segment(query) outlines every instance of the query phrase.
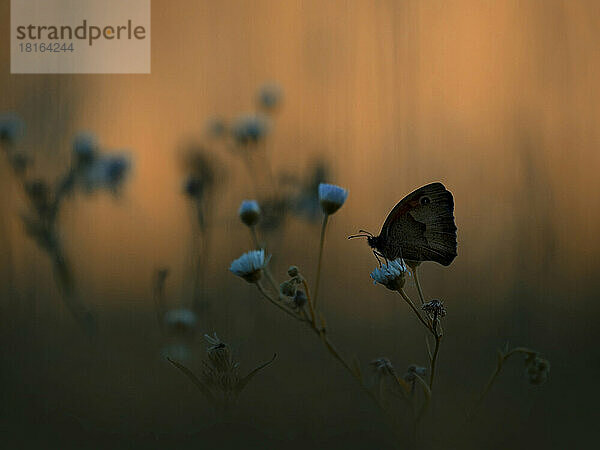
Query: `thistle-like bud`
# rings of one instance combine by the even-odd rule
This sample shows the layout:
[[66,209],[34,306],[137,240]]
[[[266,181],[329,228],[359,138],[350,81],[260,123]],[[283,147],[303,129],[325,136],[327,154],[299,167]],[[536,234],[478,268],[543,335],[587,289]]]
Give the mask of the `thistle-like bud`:
[[298,276],[299,274],[299,270],[297,266],[293,266],[293,265],[289,267],[287,272],[289,276],[293,278]]
[[432,320],[436,320],[446,315],[446,310],[442,301],[437,299],[432,300],[422,305],[422,309],[427,313]]
[[282,295],[289,297],[295,297],[297,290],[297,285],[294,281],[288,280],[280,284],[280,291]]
[[348,191],[345,189],[335,185],[323,183],[321,183],[318,188],[319,202],[324,213],[328,215],[334,214],[344,203],[348,195]]
[[260,208],[256,200],[243,200],[240,206],[238,213],[240,218],[243,223],[249,227],[255,226],[258,222],[260,218]]

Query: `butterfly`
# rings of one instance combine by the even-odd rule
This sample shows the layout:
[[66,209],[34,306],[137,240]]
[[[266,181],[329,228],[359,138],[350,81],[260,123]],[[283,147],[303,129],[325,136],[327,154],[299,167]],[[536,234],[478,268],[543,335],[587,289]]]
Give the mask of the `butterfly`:
[[401,258],[410,262],[433,261],[448,267],[457,255],[457,229],[454,218],[454,200],[452,195],[442,183],[436,182],[419,188],[402,199],[392,210],[387,217],[378,236],[364,230],[348,238],[366,237],[368,245],[372,248],[376,258],[382,257],[389,261]]

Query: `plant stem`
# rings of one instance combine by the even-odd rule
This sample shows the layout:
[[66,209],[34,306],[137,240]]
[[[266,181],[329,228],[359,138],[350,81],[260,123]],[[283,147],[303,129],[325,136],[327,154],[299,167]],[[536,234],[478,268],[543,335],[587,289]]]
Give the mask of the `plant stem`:
[[430,373],[429,388],[432,390],[435,373],[436,364],[440,346],[441,340],[441,336],[436,334],[438,333],[436,331],[435,338],[435,346],[433,355],[431,359],[431,366]]
[[431,328],[430,324],[425,321],[411,299],[410,299],[406,293],[402,288],[398,292],[403,298],[406,302],[409,305],[423,325],[431,332],[435,335],[432,328]]
[[313,326],[316,326],[316,316],[308,285],[305,279],[303,277],[302,279],[302,283],[304,287],[306,296],[307,296],[307,302],[309,306],[309,309]]
[[[264,271],[271,286],[273,288],[274,292],[278,293],[279,289],[271,272],[269,268],[265,267]],[[254,244],[257,250],[264,248],[266,254],[266,248],[261,246],[255,226],[250,226],[251,233]]]
[[272,298],[266,291],[259,281],[255,283],[259,290],[266,299],[289,315],[300,321],[305,321],[293,311],[278,301]]
[[328,221],[329,215],[325,214],[323,219],[320,237],[320,241],[318,262],[316,279],[314,293],[314,307],[316,308],[317,304],[317,300],[319,288],[320,279],[323,253],[325,237],[326,228]]
[[418,266],[415,265],[413,268],[413,272],[416,286],[420,298],[421,304],[425,303],[423,292],[421,287],[420,280],[418,274]]
[[482,392],[473,406],[469,414],[467,414],[467,418],[468,422],[472,417],[485,398],[491,389],[502,369],[505,362],[513,355],[519,353],[528,354],[537,353],[530,349],[522,347],[517,347],[503,354],[499,349],[498,354],[497,366],[494,371],[491,375]]

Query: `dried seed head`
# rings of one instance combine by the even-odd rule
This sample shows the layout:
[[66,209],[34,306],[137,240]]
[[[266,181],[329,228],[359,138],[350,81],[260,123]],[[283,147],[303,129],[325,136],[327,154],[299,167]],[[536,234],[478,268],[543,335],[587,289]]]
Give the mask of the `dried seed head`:
[[429,315],[431,319],[436,320],[446,315],[446,310],[442,301],[437,299],[432,300],[422,305],[422,309]]

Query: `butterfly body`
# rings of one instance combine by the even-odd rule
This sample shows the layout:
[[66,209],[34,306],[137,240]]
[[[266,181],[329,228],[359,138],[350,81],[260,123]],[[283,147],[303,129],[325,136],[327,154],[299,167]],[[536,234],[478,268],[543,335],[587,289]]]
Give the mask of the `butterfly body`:
[[402,258],[408,261],[434,261],[446,266],[450,264],[457,255],[457,248],[456,227],[454,219],[454,201],[451,193],[440,183],[433,183],[420,188],[403,198],[393,209],[388,216],[379,235],[367,237],[368,245],[387,260]]

